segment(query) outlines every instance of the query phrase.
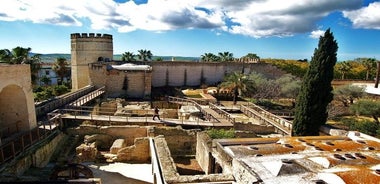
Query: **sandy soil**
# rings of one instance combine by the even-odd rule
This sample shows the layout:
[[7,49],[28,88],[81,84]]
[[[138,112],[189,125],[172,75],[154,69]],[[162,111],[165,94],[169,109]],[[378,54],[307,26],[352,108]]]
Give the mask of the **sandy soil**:
[[117,163],[105,164],[91,163],[81,163],[88,166],[93,172],[95,178],[101,178],[101,183],[104,184],[147,184],[153,183],[152,168],[151,164],[139,164]]

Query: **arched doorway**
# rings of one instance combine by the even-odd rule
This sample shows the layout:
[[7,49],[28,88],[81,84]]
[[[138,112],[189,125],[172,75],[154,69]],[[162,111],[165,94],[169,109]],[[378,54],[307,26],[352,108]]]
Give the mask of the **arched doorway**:
[[27,103],[27,99],[25,94],[22,88],[16,85],[9,85],[0,90],[0,137],[7,137],[15,133],[29,130],[29,121]]

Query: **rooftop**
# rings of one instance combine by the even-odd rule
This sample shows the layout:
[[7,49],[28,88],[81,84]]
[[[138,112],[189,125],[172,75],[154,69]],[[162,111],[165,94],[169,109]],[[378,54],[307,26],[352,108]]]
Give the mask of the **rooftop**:
[[349,132],[347,136],[322,136],[300,137],[260,138],[218,140],[216,141],[223,150],[227,154],[249,170],[254,172],[257,179],[267,183],[332,183],[336,184],[341,183],[378,183],[380,180],[380,140],[358,132]]

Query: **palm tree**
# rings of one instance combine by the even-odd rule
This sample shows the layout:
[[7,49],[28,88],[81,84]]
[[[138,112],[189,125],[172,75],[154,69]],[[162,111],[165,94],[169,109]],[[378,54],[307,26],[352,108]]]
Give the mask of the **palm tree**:
[[153,56],[150,50],[140,49],[142,50],[138,50],[139,53],[138,58],[143,61],[146,61],[151,60],[152,56]]
[[239,94],[240,94],[244,91],[246,91],[248,80],[244,74],[239,72],[234,72],[230,74],[226,76],[225,76],[224,80],[220,85],[220,87],[232,90],[233,94],[233,104],[236,105],[237,98]]
[[206,62],[214,62],[219,60],[219,57],[212,53],[206,53],[203,55],[201,55],[201,61]]
[[218,55],[220,58],[221,62],[225,62],[232,61],[234,60],[233,53],[227,52],[219,52]]
[[31,48],[27,48],[19,47],[20,46],[13,48],[12,51],[11,51],[7,49],[0,50],[0,60],[7,63],[12,64],[19,64],[27,62],[27,61],[29,58],[29,53],[31,50]]
[[56,58],[56,60],[52,69],[53,69],[53,71],[58,75],[60,79],[60,80],[61,85],[64,79],[64,77],[66,77],[69,71],[68,64],[66,60],[66,58],[62,57],[58,57],[60,58]]
[[12,56],[13,56],[11,51],[7,49],[4,49],[0,50],[0,62],[11,63]]
[[341,63],[336,66],[338,71],[341,73],[341,79],[344,79],[346,74],[350,71],[352,67],[350,63],[345,61]]
[[365,67],[366,71],[366,80],[370,79],[369,78],[369,77],[371,70],[373,70],[376,66],[376,60],[373,58],[369,58],[362,60],[362,65]]
[[41,60],[40,58],[41,54],[36,54],[29,58],[29,54],[31,50],[31,48],[24,48],[19,46],[14,48],[11,51],[7,49],[0,50],[0,61],[10,64],[29,64],[30,66],[32,83],[35,84],[37,78],[38,72],[41,66]]
[[258,61],[260,61],[260,57],[256,54],[252,53],[248,53],[247,55],[242,57],[241,59],[243,59],[243,62],[249,61],[248,62],[253,60],[254,61],[260,62]]
[[124,52],[122,55],[122,61],[128,61],[126,62],[136,61],[135,56],[133,53],[134,52]]
[[37,54],[33,55],[30,59],[28,59],[22,63],[28,64],[30,65],[31,75],[31,79],[33,84],[36,84],[36,81],[38,77],[38,73],[41,68],[41,54]]

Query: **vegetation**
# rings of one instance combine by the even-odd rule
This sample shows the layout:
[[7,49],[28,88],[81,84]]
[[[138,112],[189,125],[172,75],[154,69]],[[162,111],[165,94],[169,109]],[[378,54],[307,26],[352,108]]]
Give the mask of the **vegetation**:
[[13,48],[11,51],[7,49],[0,50],[0,62],[2,62],[10,64],[28,64],[30,65],[31,73],[31,79],[33,84],[35,84],[38,77],[38,72],[41,66],[41,61],[40,54],[36,54],[31,57],[30,56],[31,48],[27,48],[19,47],[20,46]]
[[124,52],[122,55],[122,56],[121,60],[124,61],[130,62],[135,61],[136,61],[135,57],[136,55],[132,53],[134,52]]
[[218,53],[219,59],[222,63],[223,62],[233,61],[234,60],[233,53],[227,52],[220,52]]
[[137,55],[140,60],[145,61],[151,60],[153,55],[150,50],[142,49],[138,50],[138,52],[140,54]]
[[36,102],[38,102],[50,99],[56,96],[59,96],[66,93],[70,91],[68,87],[65,85],[57,85],[55,86],[41,86],[35,87],[33,91],[34,93],[34,98]]
[[309,66],[309,63],[301,61],[293,60],[275,59],[261,59],[261,62],[267,63],[271,64],[284,71],[285,71],[290,74],[297,77],[303,77],[306,73],[307,70]]
[[[200,60],[203,62],[230,62],[235,60],[236,58],[233,57],[233,53],[226,51],[224,52],[219,52],[218,55],[216,55],[212,53],[206,53],[202,55],[201,54]],[[248,54],[240,58],[240,59],[244,61],[253,60],[260,60],[260,57],[256,54],[252,53],[248,53]]]
[[69,71],[69,65],[66,60],[66,58],[60,57],[58,58],[57,58],[54,64],[52,70],[56,73],[59,78],[58,84],[62,84],[64,80],[65,77],[68,77]]
[[248,81],[248,80],[245,75],[239,72],[233,72],[225,77],[223,82],[220,85],[220,87],[231,90],[233,95],[233,103],[236,105],[238,95],[240,94],[248,88],[246,88]]
[[334,99],[340,102],[346,107],[353,104],[354,100],[363,97],[365,94],[365,88],[360,86],[348,85],[338,86],[333,92],[334,94]]
[[325,33],[323,37],[320,37],[318,48],[314,50],[314,55],[311,61],[302,83],[300,94],[298,95],[295,112],[295,115],[293,123],[292,135],[297,136],[304,136],[319,135],[319,127],[327,122],[327,105],[331,102],[333,98],[331,82],[333,79],[333,72],[335,64],[337,60],[336,54],[338,49],[338,45],[329,29]]
[[363,100],[359,100],[356,104],[355,102],[351,107],[350,105],[350,110],[352,111],[358,115],[371,116],[377,124],[380,124],[379,119],[378,119],[380,115],[380,102],[372,100],[365,99],[361,99]]
[[233,129],[226,130],[224,129],[217,129],[211,128],[206,131],[207,133],[210,137],[210,138],[215,139],[222,139],[231,138],[235,138],[235,130]]

